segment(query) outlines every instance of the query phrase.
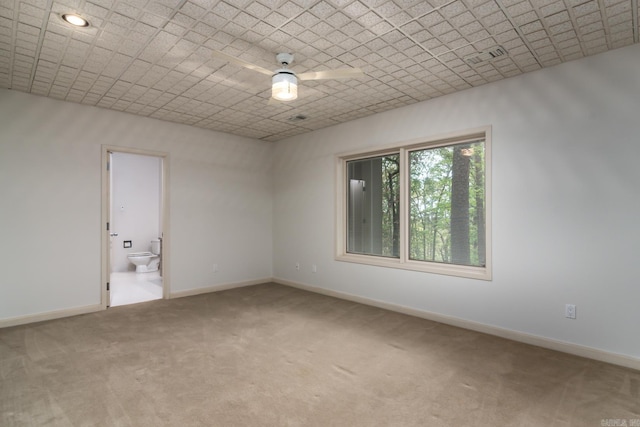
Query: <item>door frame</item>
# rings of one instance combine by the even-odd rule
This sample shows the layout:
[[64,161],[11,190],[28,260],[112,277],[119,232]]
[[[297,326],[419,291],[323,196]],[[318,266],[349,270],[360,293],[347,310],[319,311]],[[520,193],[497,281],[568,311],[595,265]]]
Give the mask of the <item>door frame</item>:
[[100,299],[102,308],[106,309],[109,305],[110,299],[109,291],[110,275],[110,262],[111,250],[110,231],[108,225],[111,221],[110,199],[111,195],[110,168],[109,162],[111,153],[122,153],[143,155],[160,158],[162,163],[161,186],[161,202],[160,217],[162,240],[162,269],[163,299],[168,299],[170,295],[170,265],[169,261],[170,247],[169,190],[168,186],[169,178],[169,153],[165,152],[109,145],[101,145],[101,165],[102,185],[101,204],[102,208],[101,219],[101,280],[100,284],[101,294]]

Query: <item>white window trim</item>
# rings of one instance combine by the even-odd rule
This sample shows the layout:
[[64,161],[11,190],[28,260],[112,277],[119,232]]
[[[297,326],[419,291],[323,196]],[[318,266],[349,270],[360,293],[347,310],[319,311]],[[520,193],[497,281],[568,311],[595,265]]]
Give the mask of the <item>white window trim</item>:
[[[335,260],[362,264],[476,279],[492,281],[492,250],[491,179],[491,125],[465,131],[401,142],[369,151],[361,150],[339,154],[335,156],[336,171],[335,176],[336,211],[335,226]],[[432,148],[481,138],[485,140],[485,204],[486,262],[484,267],[466,266],[408,259],[408,233],[409,213],[407,207],[409,203],[409,173],[407,165],[407,152],[421,148]],[[400,152],[401,183],[400,188],[400,198],[401,214],[400,227],[401,241],[399,258],[391,258],[373,255],[347,253],[347,220],[346,205],[347,191],[345,183],[348,161]]]

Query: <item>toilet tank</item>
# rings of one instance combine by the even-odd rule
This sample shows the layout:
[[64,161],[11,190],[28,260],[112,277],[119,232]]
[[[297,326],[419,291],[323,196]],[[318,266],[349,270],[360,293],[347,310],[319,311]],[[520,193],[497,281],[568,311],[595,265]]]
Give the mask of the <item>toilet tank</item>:
[[151,240],[151,252],[154,254],[159,255],[160,253],[160,247],[161,247],[159,239],[153,239],[155,240]]

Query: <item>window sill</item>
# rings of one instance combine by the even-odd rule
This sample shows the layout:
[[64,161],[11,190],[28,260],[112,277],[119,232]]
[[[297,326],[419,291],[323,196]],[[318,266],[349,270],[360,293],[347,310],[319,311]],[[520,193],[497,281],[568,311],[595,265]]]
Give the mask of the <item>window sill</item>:
[[491,270],[489,266],[481,267],[476,267],[437,263],[411,260],[404,262],[397,258],[390,258],[378,256],[363,255],[347,253],[335,256],[337,261],[355,263],[368,265],[429,273],[482,280],[488,281],[492,280]]

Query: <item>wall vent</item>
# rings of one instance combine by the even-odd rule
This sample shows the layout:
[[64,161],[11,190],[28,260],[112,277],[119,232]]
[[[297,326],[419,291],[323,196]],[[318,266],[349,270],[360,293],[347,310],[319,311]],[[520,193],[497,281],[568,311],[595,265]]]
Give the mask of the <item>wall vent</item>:
[[502,56],[508,55],[506,49],[500,46],[495,46],[493,48],[470,55],[464,58],[466,62],[472,65],[476,65],[493,59]]
[[288,120],[293,122],[305,120],[307,119],[307,116],[306,116],[302,114],[298,114],[288,118]]

